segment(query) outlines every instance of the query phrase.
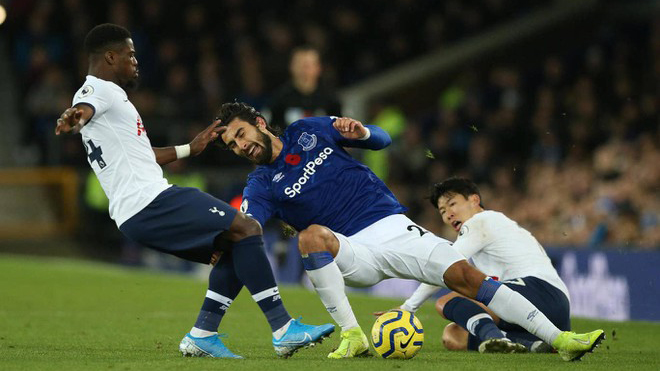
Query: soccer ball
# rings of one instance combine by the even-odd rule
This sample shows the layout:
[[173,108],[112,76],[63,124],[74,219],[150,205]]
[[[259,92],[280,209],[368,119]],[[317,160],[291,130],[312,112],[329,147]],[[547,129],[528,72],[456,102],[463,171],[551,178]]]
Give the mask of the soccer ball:
[[418,318],[410,312],[403,310],[392,310],[385,313],[378,318],[374,324],[371,333],[373,346],[376,352],[384,358],[391,359],[411,359],[417,354],[423,345],[424,337],[424,333],[422,325]]

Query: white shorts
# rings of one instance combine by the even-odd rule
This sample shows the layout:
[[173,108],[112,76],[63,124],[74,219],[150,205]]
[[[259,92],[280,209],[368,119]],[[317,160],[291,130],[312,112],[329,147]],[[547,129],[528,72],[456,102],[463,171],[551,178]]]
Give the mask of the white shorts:
[[345,280],[346,285],[353,287],[368,287],[388,278],[397,278],[412,279],[429,284],[446,287],[443,278],[445,272],[453,263],[466,259],[452,247],[450,242],[433,234],[420,227],[404,215],[396,214],[382,219],[349,237],[333,232],[339,241],[340,247],[335,260]]

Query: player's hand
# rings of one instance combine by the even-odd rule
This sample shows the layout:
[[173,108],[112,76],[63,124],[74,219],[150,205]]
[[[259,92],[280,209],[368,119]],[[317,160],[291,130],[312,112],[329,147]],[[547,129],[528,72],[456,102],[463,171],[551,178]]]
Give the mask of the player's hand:
[[378,317],[388,312],[394,310],[398,310],[402,308],[399,306],[394,308],[393,308],[389,310],[383,311],[376,311],[372,313],[374,316]]
[[57,125],[55,129],[55,134],[59,135],[62,133],[68,133],[73,132],[74,134],[79,132],[83,125],[82,118],[83,110],[72,107],[65,110],[57,120]]
[[215,120],[211,125],[197,135],[190,143],[190,155],[195,156],[199,154],[204,151],[208,144],[218,139],[218,137],[228,128],[225,126],[218,126],[221,124],[221,120]]
[[360,139],[366,136],[368,131],[361,122],[347,117],[341,117],[334,120],[333,126],[342,136],[348,139]]

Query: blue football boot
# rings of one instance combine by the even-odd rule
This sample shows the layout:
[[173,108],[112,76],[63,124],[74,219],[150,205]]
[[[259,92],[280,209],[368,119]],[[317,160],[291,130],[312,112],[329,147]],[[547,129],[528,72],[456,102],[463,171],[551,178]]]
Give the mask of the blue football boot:
[[226,337],[222,335],[217,335],[206,337],[194,337],[188,332],[182,340],[179,346],[179,349],[183,356],[192,357],[203,357],[226,358],[242,359],[244,358],[231,352],[223,343],[219,337]]
[[335,328],[334,324],[326,324],[318,326],[308,325],[302,323],[297,320],[291,320],[289,327],[284,335],[279,339],[273,338],[273,344],[276,354],[281,357],[288,358],[301,348],[305,348],[313,346],[317,343],[321,343],[323,339],[324,339],[334,332]]

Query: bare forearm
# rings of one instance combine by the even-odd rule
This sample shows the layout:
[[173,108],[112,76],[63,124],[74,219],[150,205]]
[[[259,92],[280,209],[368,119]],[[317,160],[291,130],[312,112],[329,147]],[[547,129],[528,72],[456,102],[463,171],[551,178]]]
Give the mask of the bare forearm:
[[152,147],[156,158],[157,163],[162,166],[177,160],[177,155],[174,146],[168,147]]

